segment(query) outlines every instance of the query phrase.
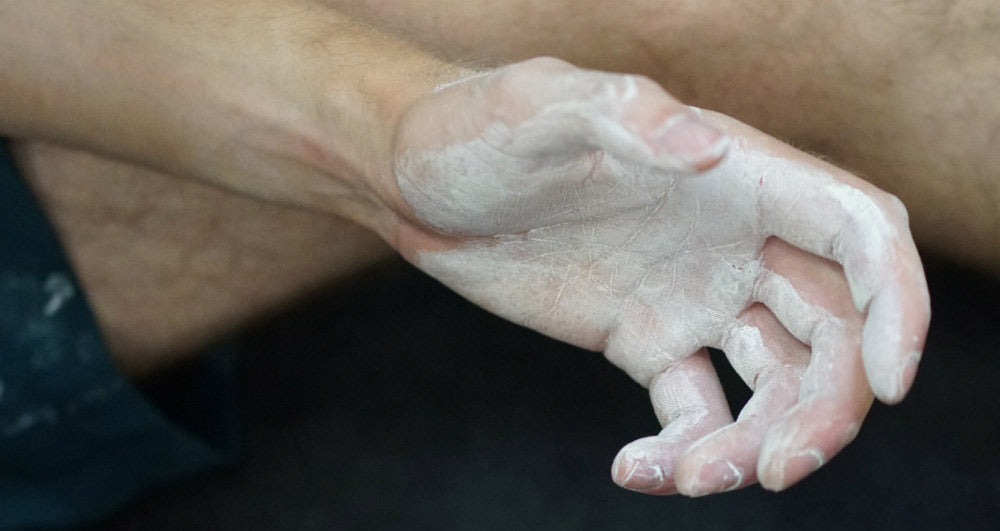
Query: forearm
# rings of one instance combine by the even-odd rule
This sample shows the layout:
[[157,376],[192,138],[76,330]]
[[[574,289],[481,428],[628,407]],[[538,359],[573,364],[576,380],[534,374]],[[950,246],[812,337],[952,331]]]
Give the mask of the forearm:
[[503,63],[551,54],[583,67],[650,75],[681,100],[732,114],[795,138],[815,136],[830,126],[826,117],[800,112],[804,107],[815,108],[821,96],[829,97],[853,82],[868,81],[878,75],[889,76],[897,60],[885,51],[897,43],[893,28],[885,28],[884,19],[869,22],[872,27],[844,27],[853,18],[851,3],[801,2],[778,0],[757,3],[635,0],[627,1],[483,2],[459,0],[435,0],[414,10],[405,0],[325,0],[348,13],[387,28],[453,61]]
[[305,2],[124,2],[97,0],[87,3],[36,0],[5,2],[0,8],[0,130],[8,136],[47,140],[99,152],[173,174],[192,177],[264,199],[316,208],[353,219],[385,234],[389,225],[378,199],[379,176],[391,154],[391,136],[397,119],[410,102],[452,73],[439,61],[370,29],[358,26],[337,12]]
[[374,234],[334,216],[258,201],[188,180],[182,180],[132,165],[37,142],[16,142],[11,145],[21,171],[58,234],[97,319],[106,346],[121,370],[137,378],[197,354],[208,344],[317,291],[355,276],[360,271],[391,256],[391,250]]

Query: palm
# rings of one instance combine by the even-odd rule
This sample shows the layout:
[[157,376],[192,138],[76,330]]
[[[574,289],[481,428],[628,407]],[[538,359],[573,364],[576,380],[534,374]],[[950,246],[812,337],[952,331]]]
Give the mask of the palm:
[[[557,84],[570,95],[553,102],[508,80],[486,79],[478,83],[500,85],[500,106],[485,114],[501,124],[483,124],[478,136],[457,135],[456,143],[429,150],[421,135],[435,105],[449,101],[445,91],[411,114],[400,137],[397,179],[416,216],[435,230],[414,229],[412,244],[419,267],[478,304],[506,318],[581,347],[600,351],[651,391],[654,406],[665,428],[659,436],[635,442],[624,450],[614,473],[619,481],[649,492],[673,492],[673,468],[696,439],[720,429],[696,445],[702,451],[687,482],[691,492],[748,484],[760,454],[760,469],[776,487],[811,471],[787,470],[789,459],[805,455],[823,461],[849,440],[872,400],[859,367],[862,315],[850,302],[864,309],[874,297],[883,306],[900,306],[908,293],[879,291],[881,282],[919,284],[923,277],[893,279],[901,261],[912,260],[904,218],[890,199],[860,182],[740,124],[712,117],[737,140],[725,160],[697,177],[677,170],[678,163],[648,147],[641,132],[622,126],[632,109],[663,96],[627,77],[572,72],[580,78]],[[756,395],[734,425],[703,350],[705,346],[721,348]],[[909,352],[922,342],[921,315],[889,323],[884,315],[874,315],[878,325],[917,331],[912,342],[878,343],[877,348]],[[843,264],[850,286],[833,263],[771,239],[772,235]],[[721,455],[725,464],[719,478],[698,471]],[[801,430],[817,415],[826,416],[835,425]],[[638,461],[650,477],[632,481]],[[463,97],[459,87],[450,100]]]
[[757,205],[760,177],[742,171],[744,155],[731,157],[714,169],[699,177],[661,175],[662,190],[625,189],[604,172],[574,178],[582,183],[581,196],[604,197],[609,212],[588,216],[586,203],[576,206],[582,218],[483,240],[469,240],[453,251],[422,256],[420,266],[472,300],[513,321],[588,349],[603,350],[640,382],[646,385],[669,364],[693,353],[703,346],[722,347],[724,338],[739,326],[738,315],[753,302],[753,286],[764,270],[760,258],[767,236]]

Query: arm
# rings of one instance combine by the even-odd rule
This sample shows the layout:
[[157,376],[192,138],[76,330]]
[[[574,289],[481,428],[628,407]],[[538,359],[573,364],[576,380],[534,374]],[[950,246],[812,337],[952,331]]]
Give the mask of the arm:
[[[375,200],[370,170],[390,156],[393,124],[410,100],[460,71],[310,2],[99,2],[15,1],[0,4],[0,135],[59,143],[135,164],[121,164],[62,149],[24,146],[18,150],[20,166],[59,232],[100,322],[106,344],[123,369],[134,377],[168,365],[294,297],[387,254],[366,232],[336,217],[349,218],[385,237],[393,229]],[[189,181],[161,176],[160,171]]]
[[379,33],[361,27],[333,11],[305,2],[210,3],[179,0],[164,2],[121,2],[106,0],[82,3],[45,0],[5,2],[0,11],[0,132],[11,137],[40,139],[82,148],[182,176],[190,177],[260,198],[310,207],[347,217],[384,233],[389,228],[370,177],[391,154],[388,148],[398,116],[420,94],[462,72]]
[[22,177],[29,183],[54,228],[80,282],[100,328],[104,344],[118,368],[132,379],[144,379],[200,354],[210,345],[304,298],[312,298],[330,286],[356,279],[360,273],[394,254],[376,234],[336,216],[255,199],[195,181],[165,175],[146,168],[39,142],[16,142],[12,146]]
[[1000,73],[995,49],[1000,48],[1000,14],[994,1],[838,2],[771,0],[767,2],[632,1],[482,2],[458,0],[434,0],[412,10],[408,2],[396,0],[328,1],[456,61],[507,62],[542,55],[558,56],[582,67],[647,74],[685,102],[726,113],[806,150],[818,152],[894,194],[908,206],[916,238],[928,250],[996,272],[1000,270],[1000,135],[1000,105],[994,96]]
[[[748,474],[752,468],[772,488],[784,488],[812,470],[795,458],[818,455],[824,461],[850,440],[872,399],[866,379],[883,400],[898,401],[910,386],[927,324],[926,289],[899,202],[867,184],[728,119],[690,110],[647,79],[585,71],[555,60],[536,60],[473,75],[311,5],[260,3],[206,7],[194,4],[99,3],[78,14],[73,6],[48,2],[25,5],[4,53],[3,131],[93,149],[261,198],[339,214],[372,229],[421,268],[492,311],[580,346],[601,351],[649,389],[665,432],[624,452],[615,476],[624,485],[649,492],[672,492],[676,479],[663,471],[688,462],[695,473],[721,459]],[[706,365],[701,346],[723,346],[767,406],[733,431],[753,444],[734,445],[730,435],[698,458],[677,461],[699,439],[731,424],[714,375]],[[53,52],[23,28],[62,32],[78,44]],[[684,487],[688,493],[708,493],[731,485],[716,481]],[[657,484],[639,481],[638,464],[661,472]],[[759,337],[766,345],[750,352],[732,339]],[[814,253],[795,256],[770,235]],[[95,64],[105,80],[93,81],[83,64]],[[813,349],[812,361],[805,362],[796,341]],[[724,130],[737,148],[723,160],[726,144]],[[835,262],[845,271],[822,281]],[[745,474],[735,486],[747,485],[755,476]],[[805,387],[786,386],[800,376]],[[759,302],[771,313],[751,310]]]

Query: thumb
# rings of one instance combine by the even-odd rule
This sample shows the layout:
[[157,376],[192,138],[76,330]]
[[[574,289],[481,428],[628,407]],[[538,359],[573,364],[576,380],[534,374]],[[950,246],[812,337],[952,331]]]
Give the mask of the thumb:
[[492,77],[486,104],[492,109],[493,127],[487,127],[489,133],[499,136],[500,130],[517,133],[504,139],[496,138],[510,151],[525,155],[535,155],[555,152],[567,157],[577,156],[580,150],[600,150],[617,158],[670,171],[691,172],[711,167],[725,154],[729,143],[724,132],[701,118],[699,111],[683,104],[650,79],[642,76],[617,74],[581,69],[555,58],[537,58],[500,69]]
[[407,115],[397,138],[396,178],[403,196],[421,220],[445,233],[473,235],[490,235],[521,232],[542,226],[604,216],[659,198],[677,177],[707,169],[719,161],[729,147],[726,135],[651,81],[643,77],[582,70],[557,59],[543,58],[518,63],[439,91]]

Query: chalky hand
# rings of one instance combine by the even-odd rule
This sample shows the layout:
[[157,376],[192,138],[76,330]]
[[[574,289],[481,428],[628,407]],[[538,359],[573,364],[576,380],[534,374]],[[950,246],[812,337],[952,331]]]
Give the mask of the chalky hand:
[[[686,108],[645,78],[584,71],[551,58],[513,65],[445,87],[418,102],[404,118],[397,133],[395,173],[404,212],[396,243],[401,252],[421,269],[484,308],[523,325],[584,348],[603,351],[608,359],[648,389],[663,431],[624,446],[612,467],[613,480],[625,487],[649,493],[703,495],[760,482],[769,489],[783,489],[815,470],[853,439],[875,395],[889,404],[901,400],[912,383],[930,314],[922,268],[908,230],[905,210],[896,199],[851,175],[722,115]],[[704,347],[720,348],[754,394],[734,422]]]

